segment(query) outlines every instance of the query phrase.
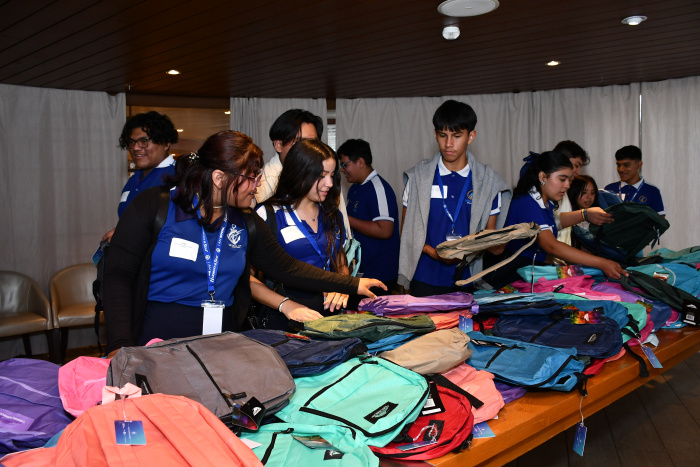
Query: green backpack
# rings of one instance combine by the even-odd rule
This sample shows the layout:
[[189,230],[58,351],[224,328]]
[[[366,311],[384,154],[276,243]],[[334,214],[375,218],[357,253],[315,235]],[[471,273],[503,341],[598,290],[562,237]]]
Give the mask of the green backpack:
[[590,232],[597,241],[623,251],[628,261],[633,260],[636,255],[651,243],[653,247],[660,237],[670,226],[668,221],[649,206],[630,202],[624,202],[607,207],[605,211],[614,216],[614,223],[599,225],[590,224]]
[[304,330],[299,333],[312,338],[336,340],[352,337],[358,337],[365,343],[372,343],[384,338],[400,334],[424,334],[435,330],[435,325],[428,315],[420,315],[408,318],[393,318],[381,317],[365,313],[347,314],[333,315],[304,323]]

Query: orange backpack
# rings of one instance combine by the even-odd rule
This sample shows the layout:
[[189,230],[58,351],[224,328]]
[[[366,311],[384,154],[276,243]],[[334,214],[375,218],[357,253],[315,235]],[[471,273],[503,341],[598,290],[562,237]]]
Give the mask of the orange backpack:
[[[131,399],[120,401],[94,407],[86,411],[66,428],[55,447],[37,449],[9,455],[2,459],[2,463],[8,467],[25,465],[48,466],[121,466],[130,467],[142,465],[193,466],[262,466],[255,454],[212,413],[202,405],[184,397],[158,394]],[[124,418],[122,406],[130,420],[142,420],[146,439],[146,445],[117,445],[114,422]]]

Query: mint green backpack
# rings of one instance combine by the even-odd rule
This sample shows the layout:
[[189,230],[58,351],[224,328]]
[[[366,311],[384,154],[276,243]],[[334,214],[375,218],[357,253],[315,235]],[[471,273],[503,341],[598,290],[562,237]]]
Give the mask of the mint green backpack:
[[323,374],[295,379],[296,391],[285,408],[275,415],[287,423],[319,425],[337,425],[349,427],[356,431],[358,436],[365,438],[365,443],[371,446],[383,447],[394,439],[405,426],[413,422],[418,416],[424,405],[428,395],[428,385],[424,377],[391,362],[377,357],[364,356],[352,359]]
[[379,460],[364,442],[364,438],[358,436],[355,431],[347,427],[328,425],[324,426],[280,423],[264,425],[256,432],[244,432],[239,438],[249,440],[262,444],[252,449],[254,453],[263,464],[276,467],[291,466],[295,467],[305,465],[309,466],[348,467],[378,467]]

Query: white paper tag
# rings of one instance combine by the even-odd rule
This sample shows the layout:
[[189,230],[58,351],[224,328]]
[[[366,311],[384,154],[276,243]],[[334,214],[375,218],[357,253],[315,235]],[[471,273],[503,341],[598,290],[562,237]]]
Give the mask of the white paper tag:
[[280,230],[285,243],[288,244],[296,240],[305,238],[303,234],[296,225],[288,226]]
[[251,440],[247,438],[241,438],[243,437],[239,438],[243,443],[251,449],[253,449],[262,445],[262,444],[255,441]]
[[432,185],[431,192],[431,198],[434,198],[441,199],[447,198],[447,188],[449,187],[443,187],[443,196],[441,196],[440,191],[440,187],[437,185]]
[[217,334],[222,332],[222,323],[224,306],[224,302],[220,301],[202,301],[203,313],[202,335]]
[[178,238],[172,238],[171,243],[169,254],[172,257],[176,257],[193,261],[196,261],[199,246],[198,244],[184,239]]
[[128,198],[130,191],[125,191],[127,192],[123,192],[121,196],[120,203],[122,202],[126,202]]

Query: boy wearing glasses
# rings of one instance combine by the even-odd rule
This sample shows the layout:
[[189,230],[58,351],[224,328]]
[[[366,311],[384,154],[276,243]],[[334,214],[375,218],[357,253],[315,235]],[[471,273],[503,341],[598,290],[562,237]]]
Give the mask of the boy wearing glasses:
[[341,171],[352,185],[349,189],[347,206],[348,218],[354,236],[362,245],[362,258],[359,271],[365,276],[379,279],[388,287],[387,293],[381,290],[377,294],[390,293],[396,284],[398,271],[399,252],[398,209],[395,193],[391,187],[372,167],[372,155],[369,143],[361,139],[350,139],[341,145],[337,152],[340,162]]
[[474,110],[465,103],[448,100],[437,109],[433,117],[434,130],[439,149],[433,157],[422,161],[404,173],[403,215],[398,282],[401,286],[409,287],[412,295],[421,296],[447,293],[454,290],[453,285],[456,280],[465,279],[482,270],[482,261],[480,257],[465,269],[460,277],[454,277],[457,260],[446,260],[438,256],[435,247],[444,241],[456,239],[481,230],[502,228],[510,204],[511,192],[508,186],[492,168],[477,161],[467,149],[476,136],[475,127],[477,120]]
[[[119,141],[120,147],[128,150],[137,169],[124,186],[117,212],[120,217],[126,208],[139,193],[148,188],[163,185],[165,177],[175,174],[174,157],[168,154],[170,147],[178,141],[178,134],[171,121],[167,116],[154,111],[146,113],[140,113],[128,120],[124,126]],[[109,241],[114,231],[113,228],[103,236],[102,241]]]

